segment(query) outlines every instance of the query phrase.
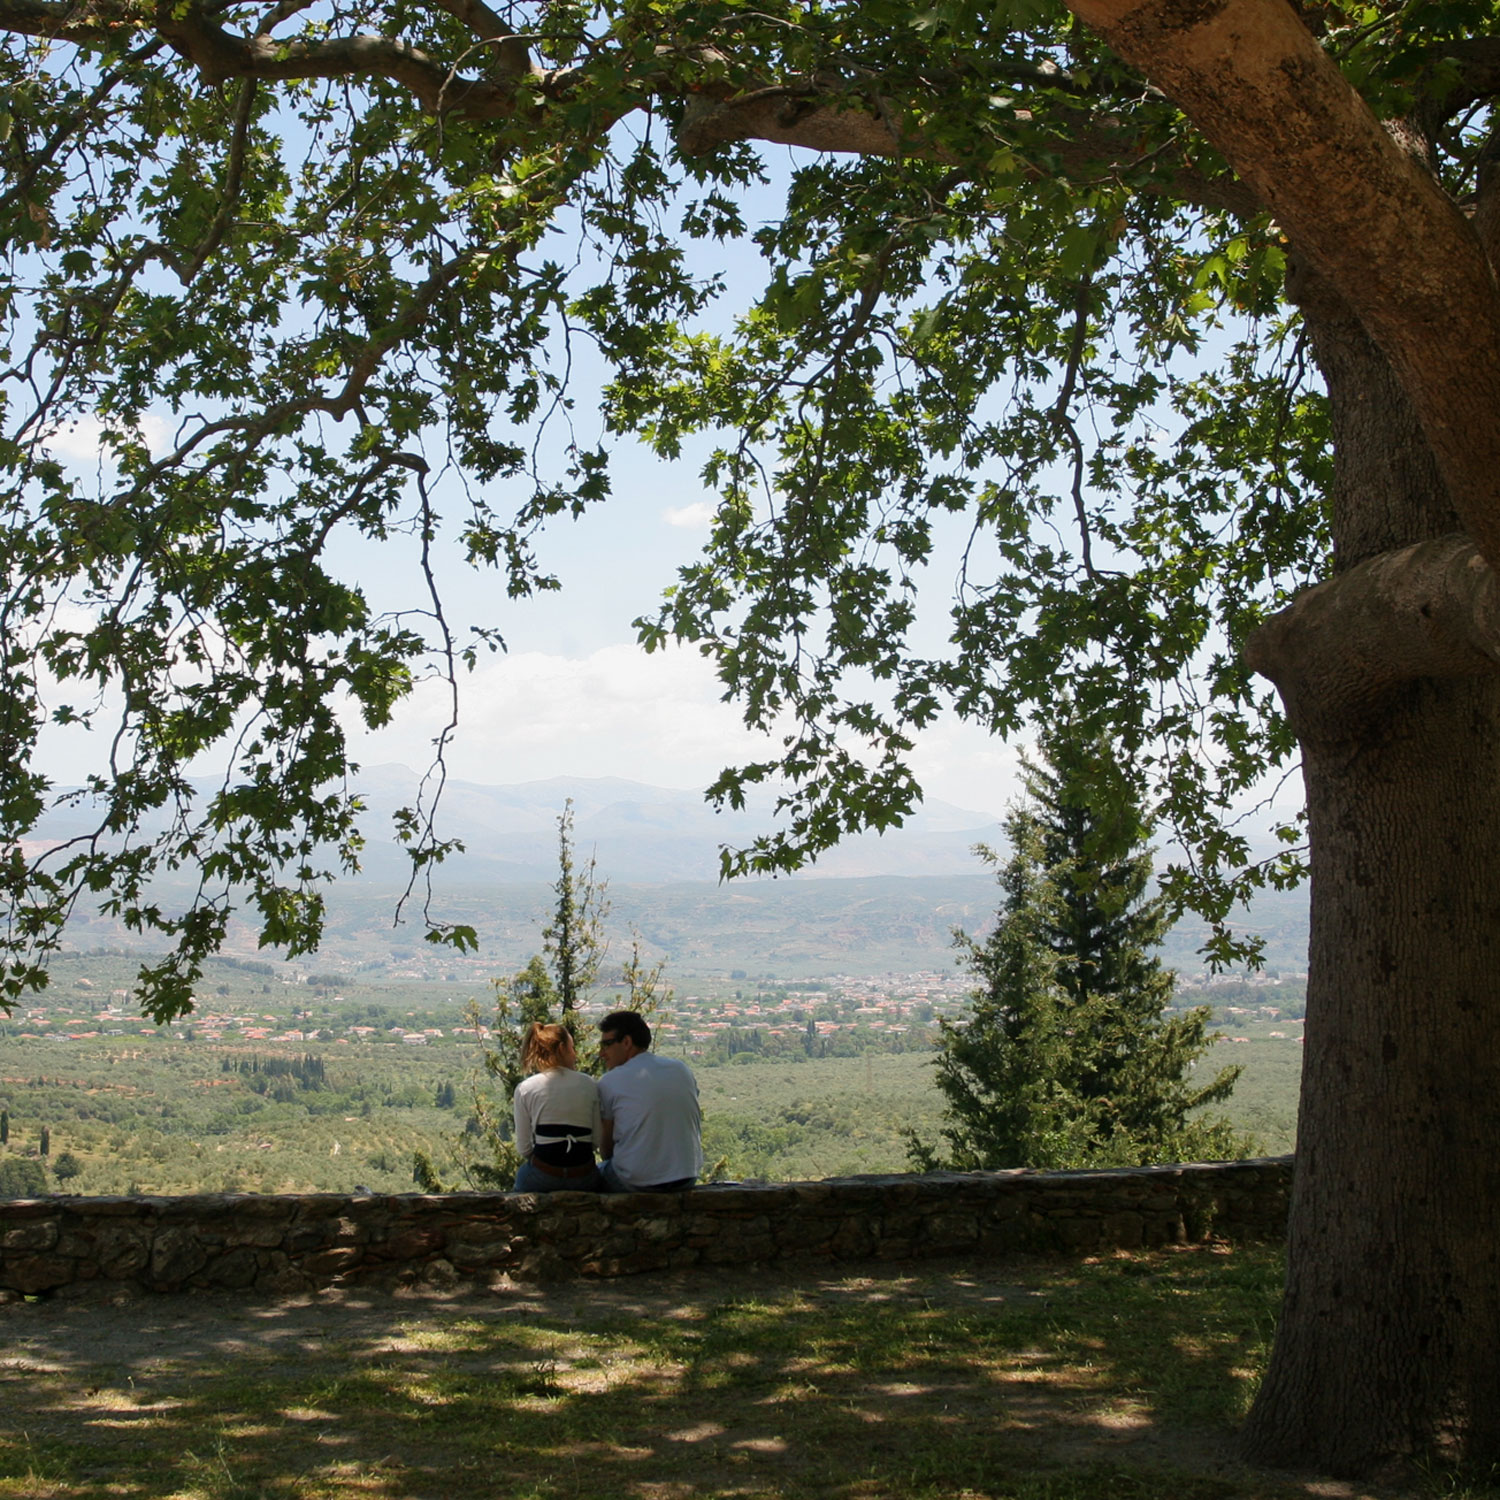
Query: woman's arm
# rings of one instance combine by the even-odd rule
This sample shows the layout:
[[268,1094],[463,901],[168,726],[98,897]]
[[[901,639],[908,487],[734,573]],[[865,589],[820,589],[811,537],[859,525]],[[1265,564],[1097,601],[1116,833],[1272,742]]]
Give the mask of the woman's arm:
[[514,1132],[516,1149],[522,1160],[529,1159],[534,1148],[535,1106],[533,1099],[534,1091],[526,1089],[523,1084],[514,1094]]

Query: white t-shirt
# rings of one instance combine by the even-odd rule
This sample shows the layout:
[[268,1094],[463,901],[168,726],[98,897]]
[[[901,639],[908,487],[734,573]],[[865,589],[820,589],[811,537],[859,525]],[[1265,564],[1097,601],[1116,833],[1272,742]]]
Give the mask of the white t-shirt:
[[621,1183],[628,1188],[643,1188],[697,1177],[702,1167],[701,1117],[696,1080],[684,1062],[645,1051],[604,1074],[598,1085],[602,1118],[613,1123],[613,1167]]
[[[517,1086],[514,1096],[515,1146],[522,1160],[529,1159],[537,1146],[559,1147],[544,1153],[546,1159],[562,1164],[568,1155],[577,1155],[582,1162],[590,1159],[600,1137],[600,1103],[597,1083],[591,1077],[570,1068],[552,1068],[530,1075]],[[576,1136],[549,1130],[547,1126],[587,1127],[587,1136]],[[575,1144],[561,1148],[560,1142],[574,1140]]]

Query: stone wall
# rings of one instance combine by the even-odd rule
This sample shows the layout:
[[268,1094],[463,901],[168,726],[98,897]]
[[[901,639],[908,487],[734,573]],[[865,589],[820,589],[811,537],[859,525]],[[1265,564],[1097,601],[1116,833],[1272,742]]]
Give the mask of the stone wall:
[[679,1194],[242,1195],[37,1199],[0,1202],[0,1299],[29,1294],[96,1295],[129,1288],[154,1291],[214,1288],[285,1293],[358,1283],[443,1285],[623,1274],[697,1266],[908,1259],[951,1254],[1080,1253],[1205,1239],[1279,1239],[1284,1234],[1291,1177],[1290,1157],[1243,1162],[1069,1173],[1009,1172],[864,1177],[777,1185],[715,1185]]

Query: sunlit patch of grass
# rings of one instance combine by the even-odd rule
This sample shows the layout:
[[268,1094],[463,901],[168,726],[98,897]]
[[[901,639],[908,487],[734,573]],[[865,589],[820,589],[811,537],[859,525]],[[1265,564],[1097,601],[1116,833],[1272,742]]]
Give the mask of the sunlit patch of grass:
[[[1290,1500],[1307,1492],[1271,1480],[1226,1477],[1227,1441],[1260,1371],[1280,1284],[1277,1255],[1254,1250],[1107,1256],[1091,1263],[1003,1268],[1014,1289],[973,1269],[945,1290],[940,1271],[852,1282],[814,1295],[801,1288],[717,1303],[707,1282],[700,1301],[658,1318],[574,1311],[570,1316],[498,1306],[493,1317],[392,1310],[391,1323],[355,1339],[270,1344],[133,1366],[135,1386],[123,1392],[115,1370],[84,1398],[65,1372],[0,1374],[0,1394],[33,1437],[0,1441],[0,1498],[17,1500],[387,1500],[454,1495],[643,1500],[765,1496],[785,1500],[1115,1500]],[[1176,1434],[1219,1458],[1201,1473],[1165,1442]]]

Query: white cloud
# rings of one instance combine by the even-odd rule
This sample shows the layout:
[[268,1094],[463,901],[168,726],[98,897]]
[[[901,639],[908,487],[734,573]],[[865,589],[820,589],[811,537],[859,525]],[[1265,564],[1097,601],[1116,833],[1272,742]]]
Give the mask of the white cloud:
[[716,512],[716,506],[710,502],[700,501],[679,508],[669,508],[662,512],[662,519],[670,526],[682,528],[705,529],[712,523]]
[[[766,742],[746,731],[735,708],[719,701],[720,690],[707,661],[693,651],[675,647],[651,654],[632,644],[614,644],[578,658],[530,651],[496,658],[460,680],[460,726],[446,758],[451,776],[464,780],[498,785],[563,775],[591,777],[615,776],[670,787],[704,787],[727,764],[766,752]],[[356,758],[368,766],[390,760],[421,768],[430,760],[432,743],[447,715],[445,685],[430,682],[419,687],[391,729],[355,737]]]
[[[650,655],[634,644],[612,644],[580,657],[533,651],[497,657],[460,681],[460,726],[446,757],[451,777],[482,784],[507,784],[560,776],[617,777],[663,787],[704,788],[726,766],[773,755],[780,749],[779,738],[753,734],[745,728],[736,705],[721,701],[722,690],[708,662],[693,649],[675,646]],[[976,728],[945,718],[920,737],[912,760],[929,798],[999,816],[1016,794],[1016,753]],[[389,730],[353,733],[355,758],[366,766],[395,762],[422,769],[430,762],[433,742],[447,716],[447,695],[442,683],[421,685]]]
[[[85,415],[67,423],[47,434],[43,440],[44,446],[54,459],[77,464],[92,464],[102,459],[111,463],[113,455],[102,448],[103,421],[95,415]],[[147,412],[141,418],[137,434],[155,457],[167,451],[172,441],[172,429],[167,420]]]

